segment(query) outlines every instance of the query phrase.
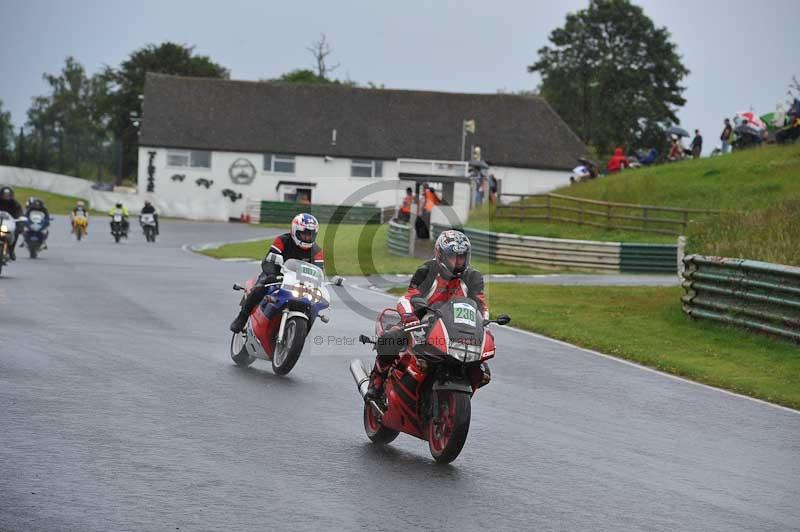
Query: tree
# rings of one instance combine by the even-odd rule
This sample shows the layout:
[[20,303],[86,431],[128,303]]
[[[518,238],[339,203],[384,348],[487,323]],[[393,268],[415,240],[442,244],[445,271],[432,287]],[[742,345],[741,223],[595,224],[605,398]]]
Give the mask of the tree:
[[334,51],[326,40],[326,36],[323,32],[319,41],[313,41],[306,49],[311,52],[315,59],[317,67],[317,76],[322,79],[328,79],[328,74],[339,68],[340,64],[338,63],[332,66],[327,66],[326,61],[327,57]]
[[329,84],[336,83],[336,81],[321,77],[311,70],[307,69],[297,69],[289,72],[285,73],[278,78],[270,81],[276,83],[285,83],[292,84],[296,83],[303,84]]
[[149,45],[135,51],[116,69],[107,68],[104,74],[114,85],[108,104],[111,117],[111,128],[116,138],[126,146],[123,156],[122,171],[124,175],[135,174],[137,167],[137,157],[138,131],[131,118],[131,113],[141,117],[141,96],[144,92],[145,77],[148,72],[183,76],[228,79],[229,70],[211,60],[208,56],[194,55],[194,47],[167,42],[157,45]]
[[1,99],[0,102],[0,164],[9,164],[12,159],[12,142],[14,135],[13,126],[11,122],[11,115],[9,111],[3,111],[3,104]]
[[595,146],[601,154],[610,153],[616,145],[631,148],[647,148],[665,140],[664,129],[670,125],[680,123],[675,113],[685,102],[681,82],[689,72],[683,64],[666,28],[657,28],[640,7],[633,5],[627,0],[591,0],[588,8],[567,15],[564,26],[553,30],[549,37],[551,45],[538,50],[538,60],[527,68],[529,72],[538,72],[542,79],[539,91],[575,132],[588,144]]
[[108,81],[101,75],[88,76],[82,65],[72,57],[67,57],[63,69],[56,75],[44,73],[43,77],[51,89],[49,94],[35,97],[29,110],[27,125],[32,131],[29,136],[26,151],[27,164],[37,168],[86,177],[100,173],[100,164],[109,139],[108,125],[110,120],[104,106],[108,96]]

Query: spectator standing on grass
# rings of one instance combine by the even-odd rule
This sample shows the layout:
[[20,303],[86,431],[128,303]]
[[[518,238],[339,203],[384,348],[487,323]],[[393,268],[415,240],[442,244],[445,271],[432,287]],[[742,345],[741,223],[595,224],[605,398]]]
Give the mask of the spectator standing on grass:
[[702,148],[702,137],[698,129],[695,129],[695,135],[693,139],[691,144],[691,148],[692,156],[696,159],[701,156]]
[[489,189],[490,193],[489,198],[490,203],[492,204],[496,203],[496,197],[498,186],[498,182],[494,174],[490,174],[489,179]]
[[479,172],[475,182],[476,183],[475,194],[475,207],[479,207],[482,205],[484,197],[484,193],[486,186],[486,182],[487,180],[483,172]]
[[411,208],[414,200],[413,191],[409,186],[406,190],[406,194],[403,198],[399,211],[398,219],[405,223],[409,223],[411,214]]
[[730,150],[730,146],[731,138],[733,131],[732,127],[728,118],[724,118],[724,127],[722,132],[720,136],[721,144],[721,150],[722,154],[726,154]]

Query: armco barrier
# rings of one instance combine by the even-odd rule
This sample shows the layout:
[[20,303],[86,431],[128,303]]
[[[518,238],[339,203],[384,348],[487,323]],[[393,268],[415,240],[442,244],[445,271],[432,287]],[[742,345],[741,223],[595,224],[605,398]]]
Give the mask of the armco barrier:
[[678,250],[676,245],[626,243],[622,243],[620,251],[620,271],[624,273],[633,272],[675,273],[678,262]]
[[260,223],[276,223],[285,224],[287,220],[291,220],[298,212],[306,212],[315,216],[320,223],[355,224],[382,224],[386,215],[383,209],[376,207],[367,207],[338,205],[306,204],[290,202],[260,201]]
[[685,293],[682,298],[684,312],[693,318],[706,319],[755,330],[800,342],[800,268],[749,260],[691,255],[684,258],[683,286]]
[[[497,239],[495,233],[466,228],[458,228],[468,236],[472,245],[472,256],[479,259],[489,262],[496,262],[497,258],[496,249],[497,251]],[[433,239],[437,238],[441,232],[450,228],[450,227],[433,223],[431,226],[431,235]]]
[[[547,238],[475,230],[468,228],[460,228],[470,239],[473,245],[473,256],[486,261],[519,264],[548,268],[564,268],[588,270],[612,273],[620,272],[631,273],[676,273],[678,268],[678,245],[644,244],[633,244]],[[448,227],[433,224],[432,233],[434,238]]]
[[399,223],[391,220],[388,225],[388,231],[387,246],[389,253],[401,255],[413,255],[414,251],[415,234],[412,225]]

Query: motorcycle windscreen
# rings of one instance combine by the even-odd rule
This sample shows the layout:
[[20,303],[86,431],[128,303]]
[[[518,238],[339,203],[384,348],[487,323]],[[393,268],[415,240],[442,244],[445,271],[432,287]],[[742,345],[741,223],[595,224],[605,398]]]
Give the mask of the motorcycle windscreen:
[[41,229],[46,217],[43,211],[31,211],[28,215],[30,226],[31,230],[36,231],[42,230]]
[[324,279],[324,274],[321,268],[313,264],[295,259],[290,259],[284,264],[284,268],[295,273],[296,277],[296,282],[298,282],[315,287],[319,287],[323,285]]
[[441,305],[438,309],[445,327],[451,340],[460,341],[477,342],[479,346],[483,339],[483,317],[479,310],[477,305],[472,299],[466,298],[456,298]]

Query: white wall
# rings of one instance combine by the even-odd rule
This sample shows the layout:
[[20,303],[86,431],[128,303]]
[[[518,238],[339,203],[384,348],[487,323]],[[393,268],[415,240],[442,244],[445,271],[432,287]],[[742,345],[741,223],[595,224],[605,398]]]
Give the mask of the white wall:
[[569,184],[570,171],[559,171],[517,168],[497,166],[493,166],[490,171],[497,179],[502,180],[501,192],[523,194],[544,193]]
[[[130,193],[99,191],[91,188],[93,182],[86,180],[38,170],[5,166],[0,166],[0,185],[8,185],[14,187],[28,187],[64,195],[82,198],[88,201],[91,208],[102,211],[110,210],[117,202],[121,202],[133,212],[137,213],[143,205],[143,198],[136,194]],[[23,205],[26,198],[17,198]]]
[[[212,152],[210,169],[182,167],[171,167],[167,165],[167,150],[158,148],[139,148],[138,188],[141,194],[146,191],[148,175],[149,152],[154,150],[155,186],[154,194],[146,194],[167,215],[191,218],[200,217],[225,220],[229,217],[239,217],[245,210],[247,200],[282,200],[282,191],[275,191],[279,181],[294,181],[316,183],[316,187],[312,187],[312,203],[359,205],[368,202],[382,207],[396,205],[404,193],[405,184],[397,181],[397,163],[393,161],[383,161],[382,178],[367,178],[351,177],[351,159],[335,158],[327,161],[322,157],[295,156],[295,174],[275,173],[263,170],[263,154],[252,153]],[[254,181],[249,185],[234,184],[229,175],[230,166],[239,158],[244,158],[253,164],[257,171]],[[367,193],[363,188],[376,183],[386,183],[388,190]],[[225,188],[242,194],[242,199],[234,202],[221,194]],[[204,178],[214,182],[210,188],[196,185],[196,179]],[[186,175],[183,181],[176,181],[171,178],[176,174]]]

